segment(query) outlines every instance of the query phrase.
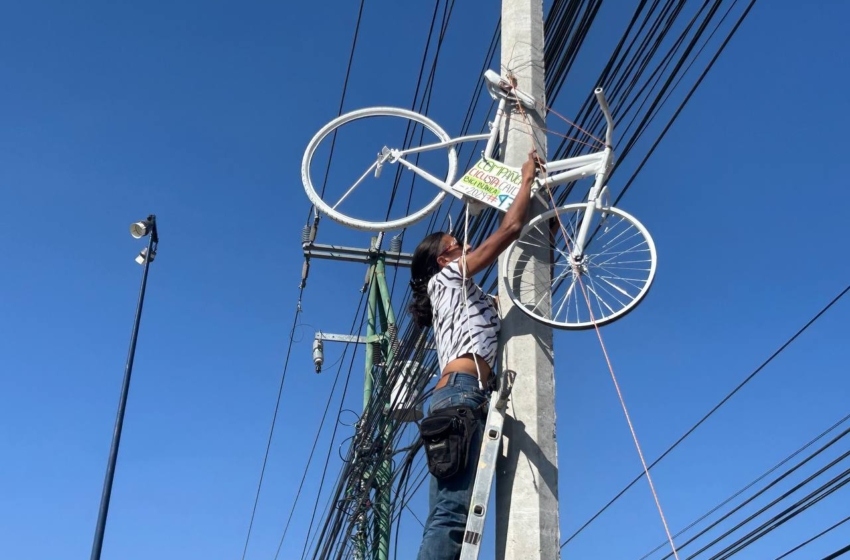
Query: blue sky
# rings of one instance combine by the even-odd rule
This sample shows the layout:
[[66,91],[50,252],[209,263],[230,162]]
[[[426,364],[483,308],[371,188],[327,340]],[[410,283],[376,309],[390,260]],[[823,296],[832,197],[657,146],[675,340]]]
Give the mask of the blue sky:
[[[89,553],[141,270],[132,260],[142,246],[127,234],[128,224],[154,212],[160,223],[161,249],[152,267],[103,558],[240,558],[295,308],[301,269],[300,230],[310,209],[298,175],[303,148],[314,132],[336,114],[358,4],[200,2],[66,3],[44,1],[7,5],[0,23],[0,203],[4,211],[0,249],[0,445],[0,557],[13,559],[80,558]],[[790,0],[759,3],[619,206],[639,217],[655,236],[660,266],[653,292],[635,313],[602,331],[647,457],[657,456],[841,290],[850,278],[847,250],[847,80],[837,65],[846,48],[847,4],[823,1],[818,12]],[[653,472],[670,526],[681,528],[847,413],[850,303],[841,301]],[[562,536],[567,536],[641,470],[594,333],[559,333],[555,335]],[[365,273],[361,265],[314,261],[291,361],[248,559],[273,557],[332,383],[333,370],[316,376],[309,357],[314,329],[348,333]],[[431,8],[376,0],[367,2],[346,107],[410,104]],[[444,47],[430,114],[450,132],[457,133],[498,13],[458,2]],[[648,488],[641,483],[563,551],[565,558],[638,558],[664,539]],[[742,558],[771,558],[847,515],[846,488],[747,550]],[[613,2],[600,13],[616,32],[603,29],[589,39],[599,50],[583,57],[558,106],[571,113],[570,100],[583,98],[618,34],[627,2]],[[299,558],[320,473],[313,470],[280,558]],[[364,246],[369,237],[323,221],[318,242]],[[834,534],[811,546],[800,558],[821,557],[847,543]],[[359,410],[362,354],[357,354],[348,400]],[[403,527],[402,550],[418,547],[419,526],[408,518]],[[424,518],[426,505],[420,499],[411,506]],[[322,458],[328,445],[326,430],[319,447]],[[335,446],[351,434],[342,426]]]

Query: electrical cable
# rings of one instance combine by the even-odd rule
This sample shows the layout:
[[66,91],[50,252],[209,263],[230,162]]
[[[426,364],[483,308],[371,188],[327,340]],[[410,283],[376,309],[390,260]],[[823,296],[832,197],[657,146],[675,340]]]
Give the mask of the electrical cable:
[[[710,417],[736,394],[815,322],[850,290],[850,285],[848,285],[790,338],[775,351],[716,405],[647,467],[651,469],[661,461]],[[644,476],[642,472],[637,476],[567,539],[561,544],[561,548],[571,541],[604,512],[638,481]]]
[[[830,448],[847,435],[850,430],[846,430],[841,434],[772,481],[762,489],[747,499],[684,543],[680,545],[680,549],[686,547],[748,505],[805,466],[816,457]],[[696,553],[697,555],[703,552],[718,542],[784,499],[833,466],[850,456],[850,450],[831,462],[788,492],[761,509]]]
[[825,557],[820,560],[833,560],[849,552],[850,552],[850,545],[847,545],[839,550]]
[[[348,62],[338,109],[337,116],[342,115],[343,108],[352,67],[358,38],[359,34],[365,0],[361,0],[358,11]],[[336,137],[336,131],[334,131],[323,181],[320,196],[324,195],[334,150]],[[312,206],[310,213],[314,212]],[[308,222],[310,215],[308,214]]]
[[777,557],[775,560],[780,560],[784,558],[830,532],[850,520],[850,516],[849,515],[823,531],[801,543]]
[[[675,534],[674,538],[680,536],[710,516],[754,486],[766,478],[794,458],[850,419],[850,413],[822,432],[755,479],[686,526]],[[651,555],[667,545],[665,540],[638,560],[645,560]]]
[[[330,460],[339,423],[336,422],[330,438],[328,449],[323,470],[318,489],[316,492],[316,498],[311,515],[310,522],[302,551],[302,558],[304,558],[308,549],[308,543],[309,535],[315,519]],[[357,354],[358,345],[356,344],[350,361],[342,396],[337,414],[337,418],[343,409],[345,401],[345,397],[353,368],[354,360]],[[360,327],[355,331],[354,326],[357,322],[357,318],[356,314],[351,330],[352,333],[360,331],[365,320],[366,316],[366,310],[364,309],[360,318]],[[361,305],[366,293],[361,293]],[[374,281],[374,271],[371,279]],[[349,345],[346,344],[346,351]]]
[[[343,361],[351,343],[347,342],[342,352],[342,357],[338,360],[339,364],[327,401],[307,462],[292,505],[274,558],[278,558],[284,542],[305,481],[326,420],[328,415],[328,411],[332,402],[337,384],[342,370]],[[363,304],[365,294],[361,294],[355,314],[355,318],[360,314],[360,310]],[[341,399],[342,403],[345,399],[346,391],[344,389]],[[349,379],[351,372],[352,368],[349,368]],[[346,390],[348,383],[348,378],[346,382]],[[334,438],[332,435],[331,439],[332,443]]]
[[[711,560],[726,560],[751,544],[821,501],[850,482],[850,469],[847,469],[820,487],[767,521],[760,526],[711,557]],[[782,496],[783,498],[800,487],[805,483],[801,484]],[[708,547],[705,547],[689,558],[693,559]],[[752,516],[734,528],[733,531],[752,518]],[[730,531],[723,535],[728,535]]]
[[292,327],[290,331],[289,342],[280,381],[273,415],[271,423],[257,488],[251,514],[248,528],[242,554],[242,560],[244,560],[246,555],[249,543],[264,477],[278,413],[280,406],[281,398],[292,348],[295,329],[298,323],[298,317],[302,310],[301,305],[301,298],[304,289],[303,286],[299,289],[298,301]]

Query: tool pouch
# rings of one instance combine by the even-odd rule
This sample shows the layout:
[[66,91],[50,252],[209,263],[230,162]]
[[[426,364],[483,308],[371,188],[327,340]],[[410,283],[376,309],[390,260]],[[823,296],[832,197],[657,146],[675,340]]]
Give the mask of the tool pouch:
[[424,444],[429,471],[436,479],[445,480],[452,478],[464,470],[468,463],[469,449],[476,425],[476,418],[480,417],[480,413],[468,407],[459,406],[437,410],[421,421],[419,426],[420,434]]

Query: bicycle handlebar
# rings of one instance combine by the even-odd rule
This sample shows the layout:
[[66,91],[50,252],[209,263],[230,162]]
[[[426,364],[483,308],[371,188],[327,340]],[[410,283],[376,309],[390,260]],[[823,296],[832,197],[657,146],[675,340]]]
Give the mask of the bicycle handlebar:
[[606,139],[606,143],[610,148],[613,144],[613,131],[614,125],[612,116],[606,99],[604,93],[603,88],[599,87],[595,89],[594,93],[607,122]]

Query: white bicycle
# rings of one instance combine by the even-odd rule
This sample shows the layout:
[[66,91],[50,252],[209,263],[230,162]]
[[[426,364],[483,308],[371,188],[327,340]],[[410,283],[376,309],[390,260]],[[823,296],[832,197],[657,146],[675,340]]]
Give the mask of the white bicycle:
[[[320,129],[309,142],[302,161],[302,180],[308,197],[318,210],[341,224],[357,229],[386,232],[406,227],[428,217],[449,193],[478,210],[486,205],[505,211],[512,201],[520,180],[519,170],[504,165],[494,159],[507,106],[522,112],[536,108],[535,99],[514,87],[513,81],[488,69],[483,78],[491,95],[499,105],[488,132],[452,138],[430,118],[409,110],[391,107],[364,108],[339,116]],[[591,176],[595,178],[586,202],[553,207],[532,219],[508,251],[508,263],[505,278],[510,296],[519,309],[535,319],[558,329],[585,329],[612,322],[633,310],[648,292],[655,277],[657,258],[654,242],[645,227],[631,215],[611,205],[606,180],[614,159],[612,148],[613,120],[601,87],[594,92],[608,125],[603,148],[591,153],[545,163],[545,176],[537,179],[533,195],[549,206],[554,206],[550,188]],[[455,182],[458,165],[457,143],[487,141],[481,159]],[[367,169],[346,179],[329,176],[327,168],[312,170],[317,154],[335,157],[334,173],[340,169]],[[547,252],[552,264],[547,278],[531,275],[528,263]],[[390,210],[375,202],[390,200]],[[415,178],[423,178],[427,184],[424,190]],[[397,163],[394,174],[384,168]],[[313,180],[314,174],[325,179],[320,183]],[[360,203],[353,202],[355,192],[360,195]],[[439,188],[435,197],[432,185]],[[393,210],[401,217],[391,217]]]

